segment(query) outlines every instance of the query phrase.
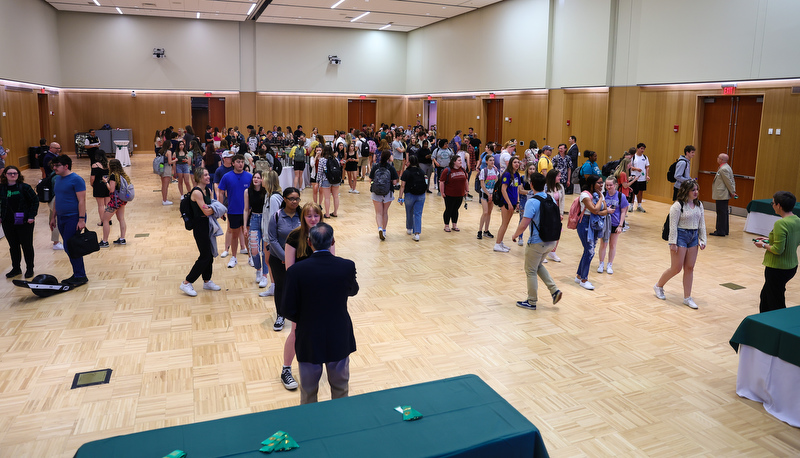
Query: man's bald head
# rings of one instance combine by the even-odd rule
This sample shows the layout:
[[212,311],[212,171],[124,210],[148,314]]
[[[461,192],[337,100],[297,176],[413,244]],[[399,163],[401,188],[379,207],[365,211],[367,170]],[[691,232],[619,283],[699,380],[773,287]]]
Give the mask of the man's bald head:
[[718,163],[723,164],[721,163],[726,163],[729,161],[729,157],[727,154],[723,153],[720,153],[718,157]]
[[57,154],[60,154],[61,148],[60,144],[56,142],[52,142],[51,144],[50,142],[49,150]]

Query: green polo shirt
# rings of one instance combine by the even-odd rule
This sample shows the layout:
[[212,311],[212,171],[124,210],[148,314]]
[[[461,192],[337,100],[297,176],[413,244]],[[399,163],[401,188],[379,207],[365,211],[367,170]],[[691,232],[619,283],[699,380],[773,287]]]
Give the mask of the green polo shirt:
[[769,235],[769,241],[770,249],[766,251],[764,256],[763,265],[769,267],[788,270],[798,266],[797,249],[800,244],[800,217],[793,214],[777,221]]

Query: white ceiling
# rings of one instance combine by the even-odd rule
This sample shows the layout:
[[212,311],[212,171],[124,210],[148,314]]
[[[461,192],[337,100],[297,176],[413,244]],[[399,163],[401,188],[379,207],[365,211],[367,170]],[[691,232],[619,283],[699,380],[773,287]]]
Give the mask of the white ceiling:
[[[335,9],[330,8],[338,0],[272,0],[257,20],[261,23],[301,24],[315,26],[352,28],[374,30],[391,23],[388,30],[406,32],[498,2],[503,0],[434,0],[428,1],[406,0],[345,0]],[[59,11],[117,14],[117,6],[125,14],[149,16],[175,17],[196,19],[198,11],[201,19],[243,21],[248,19],[247,12],[253,3],[258,4],[251,18],[267,0],[98,0],[100,7],[91,0],[45,0]],[[368,10],[368,15],[355,22],[349,21]]]

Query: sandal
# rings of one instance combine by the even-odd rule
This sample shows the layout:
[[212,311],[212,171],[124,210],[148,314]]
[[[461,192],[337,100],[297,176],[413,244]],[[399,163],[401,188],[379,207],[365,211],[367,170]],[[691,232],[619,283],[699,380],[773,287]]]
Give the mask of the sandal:
[[449,226],[445,226],[444,229],[445,232],[451,232],[451,230]]
[[335,213],[332,213],[330,216],[334,217],[338,217],[339,216]]
[[460,230],[460,229],[454,226],[452,229],[454,231],[459,232]]

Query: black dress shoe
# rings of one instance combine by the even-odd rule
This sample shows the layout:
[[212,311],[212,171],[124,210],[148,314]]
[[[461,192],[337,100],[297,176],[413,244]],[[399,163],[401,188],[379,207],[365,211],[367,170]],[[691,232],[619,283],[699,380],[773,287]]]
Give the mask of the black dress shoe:
[[87,277],[76,277],[72,276],[67,279],[62,281],[62,283],[75,287],[83,285],[89,282]]
[[18,268],[14,268],[6,274],[6,278],[11,278],[19,275],[22,274],[22,270]]
[[34,273],[33,269],[30,268],[25,270],[24,278],[30,278],[34,277]]
[[721,234],[720,234],[716,232],[712,232],[708,234],[712,236],[717,236],[722,237],[725,235]]

